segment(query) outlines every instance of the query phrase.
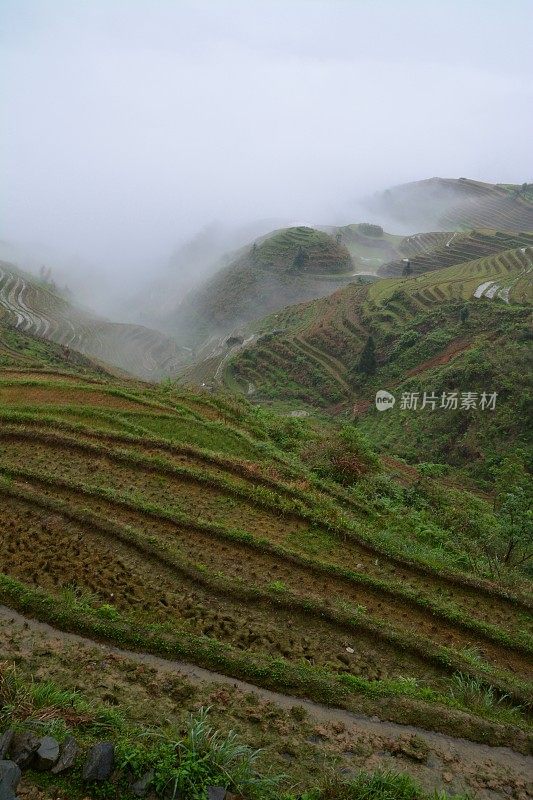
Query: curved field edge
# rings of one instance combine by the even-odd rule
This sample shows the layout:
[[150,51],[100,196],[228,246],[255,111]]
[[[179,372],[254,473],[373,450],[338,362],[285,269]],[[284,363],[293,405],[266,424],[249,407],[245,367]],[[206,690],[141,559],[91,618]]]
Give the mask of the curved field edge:
[[[390,624],[379,617],[320,602],[316,598],[294,593],[286,588],[280,593],[270,588],[252,587],[247,583],[218,572],[211,576],[173,547],[161,543],[153,536],[142,533],[132,527],[109,521],[86,509],[78,511],[50,499],[37,496],[23,488],[10,486],[5,493],[31,504],[60,514],[72,521],[99,531],[108,536],[131,546],[145,557],[152,558],[205,588],[215,597],[229,597],[240,603],[258,604],[297,613],[312,620],[322,620],[351,633],[363,632],[391,645],[401,652],[409,653],[449,673],[454,671],[491,685],[501,693],[528,706],[531,699],[530,687],[506,672],[482,662],[472,662],[462,651],[428,641],[421,642],[417,635]],[[229,540],[227,534],[218,527],[186,522],[189,529],[200,529]],[[299,565],[306,562],[287,553],[287,562]],[[242,533],[234,532],[234,540],[242,542]],[[253,543],[259,552],[264,552],[259,543]]]
[[282,659],[262,658],[252,659],[247,655],[213,639],[185,634],[171,637],[155,625],[142,627],[136,622],[130,625],[127,619],[113,620],[103,619],[96,610],[72,602],[68,605],[58,603],[56,598],[39,589],[32,589],[8,576],[0,574],[0,600],[3,605],[52,625],[60,629],[85,636],[93,640],[115,644],[125,649],[150,653],[174,660],[190,661],[204,668],[242,679],[252,684],[286,694],[308,698],[315,702],[354,711],[365,709],[364,700],[387,698],[387,719],[405,724],[410,724],[496,746],[509,746],[519,752],[528,753],[533,747],[533,733],[514,726],[476,717],[455,700],[428,689],[418,689],[404,681],[370,681],[354,676],[335,677],[320,669],[291,664]]
[[[192,528],[199,528],[212,535],[238,541],[257,550],[271,553],[284,559],[288,559],[320,574],[329,574],[354,584],[377,590],[385,596],[403,601],[414,609],[418,607],[438,618],[451,622],[455,625],[490,640],[524,653],[532,653],[531,643],[526,634],[510,635],[491,625],[479,620],[473,619],[450,603],[444,605],[430,597],[423,597],[419,591],[407,589],[395,582],[391,584],[378,578],[322,562],[313,561],[283,546],[273,544],[263,538],[259,538],[245,531],[233,530],[224,525],[209,523],[186,514],[167,513],[160,507],[151,508],[149,504],[143,503],[141,509],[152,512],[156,517],[166,517]],[[31,470],[2,466],[2,472],[23,479],[37,480],[50,486],[61,485],[94,494],[107,495],[111,499],[128,503],[128,498],[106,490],[102,487],[87,487],[83,484],[55,477],[48,479],[44,476]],[[187,469],[180,469],[177,474],[195,479],[198,477],[196,473]],[[2,437],[9,436],[10,431],[6,430],[1,432]],[[120,459],[121,453],[112,455]],[[106,455],[110,456],[109,451],[105,450]],[[77,442],[78,446],[83,448],[81,443]],[[140,505],[138,500],[134,505]]]
[[[97,431],[95,437],[98,443],[77,439],[50,431],[27,430],[17,426],[4,426],[0,431],[0,438],[19,437],[23,439],[61,444],[82,452],[106,455],[120,463],[129,464],[149,470],[186,478],[242,498],[260,507],[282,514],[294,515],[325,529],[342,540],[350,539],[379,556],[397,564],[449,582],[453,585],[473,588],[484,593],[488,597],[499,598],[528,610],[532,608],[531,601],[525,597],[518,596],[496,585],[455,570],[437,567],[406,557],[403,553],[383,548],[369,533],[363,536],[356,520],[346,514],[333,498],[326,495],[321,496],[302,490],[298,490],[283,482],[270,479],[261,482],[264,486],[258,485],[254,475],[250,475],[242,464],[217,457],[215,463],[234,467],[236,475],[249,480],[239,484],[224,475],[206,472],[205,470],[172,464],[159,457],[149,457],[135,451],[107,447],[102,442],[108,438],[106,431]],[[187,448],[188,452],[209,461],[211,453]],[[168,450],[168,443],[150,439],[138,440],[133,442],[160,445]],[[125,444],[132,443],[131,439],[125,435],[116,437],[118,441]],[[11,473],[16,474],[17,470],[13,468]],[[11,468],[3,467],[8,473]],[[254,483],[248,482],[253,477]]]

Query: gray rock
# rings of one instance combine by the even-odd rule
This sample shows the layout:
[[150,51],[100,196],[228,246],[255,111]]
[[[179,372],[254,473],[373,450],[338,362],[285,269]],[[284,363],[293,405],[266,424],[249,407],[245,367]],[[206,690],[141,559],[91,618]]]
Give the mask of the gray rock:
[[13,729],[9,729],[4,732],[0,738],[0,761],[5,759],[10,747],[14,734]]
[[60,774],[73,767],[75,763],[79,750],[78,746],[74,737],[68,737],[65,741],[62,747],[59,759],[51,771],[54,774]]
[[132,793],[137,797],[144,797],[146,794],[154,778],[154,771],[150,770],[143,776],[132,784],[131,789]]
[[35,768],[41,771],[50,771],[59,759],[60,750],[59,743],[52,737],[46,736],[41,739],[38,749],[35,754]]
[[21,770],[13,761],[5,760],[0,760],[0,800],[17,800],[16,791],[18,785],[21,777]]
[[225,800],[226,794],[226,789],[222,787],[208,787],[207,790],[208,796],[208,800]]
[[83,779],[86,781],[105,781],[111,776],[114,764],[114,743],[106,742],[95,744],[89,751],[83,771]]
[[22,770],[30,766],[34,758],[35,753],[38,748],[41,740],[31,732],[26,732],[16,733],[13,737],[9,749],[10,759],[17,764]]

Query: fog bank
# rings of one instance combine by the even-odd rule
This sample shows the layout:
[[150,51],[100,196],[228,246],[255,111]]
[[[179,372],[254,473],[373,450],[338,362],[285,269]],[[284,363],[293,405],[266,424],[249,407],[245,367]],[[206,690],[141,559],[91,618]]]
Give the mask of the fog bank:
[[[530,145],[533,117],[530,42],[533,6],[527,2],[451,2],[432,5],[414,0],[366,3],[325,0],[166,2],[162,0],[4,0],[0,8],[1,36],[0,76],[3,104],[1,135],[0,240],[31,250],[35,257],[62,262],[61,275],[92,304],[107,311],[166,267],[174,251],[210,223],[232,228],[271,218],[325,224],[358,221],[358,198],[393,184],[438,175],[520,183],[533,177]],[[182,259],[178,270],[188,270]]]

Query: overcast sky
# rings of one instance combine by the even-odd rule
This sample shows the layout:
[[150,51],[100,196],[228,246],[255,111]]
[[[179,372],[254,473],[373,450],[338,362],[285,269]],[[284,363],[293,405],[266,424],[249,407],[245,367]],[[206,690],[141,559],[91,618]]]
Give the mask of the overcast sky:
[[0,239],[44,244],[81,257],[123,278],[126,268],[137,274],[167,257],[177,243],[213,219],[237,223],[267,217],[322,223],[350,218],[350,203],[360,195],[404,181],[433,176],[467,176],[489,181],[520,182],[533,179],[532,151],[533,125],[532,65],[533,3],[528,1],[327,0],[210,0],[0,0],[1,177]]

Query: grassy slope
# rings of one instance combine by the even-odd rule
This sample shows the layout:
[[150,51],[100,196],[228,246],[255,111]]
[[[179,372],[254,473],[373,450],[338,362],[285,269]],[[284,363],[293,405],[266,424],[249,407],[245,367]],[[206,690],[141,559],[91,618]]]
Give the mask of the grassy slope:
[[[96,608],[122,587],[114,601],[119,612],[133,617],[146,628],[147,641],[158,640],[150,624],[170,625],[169,648],[199,654],[201,660],[266,680],[265,666],[272,657],[284,659],[279,681],[304,692],[307,678],[317,666],[317,692],[351,694],[350,684],[339,678],[347,673],[367,679],[395,680],[407,670],[437,691],[446,685],[448,668],[469,667],[460,652],[481,636],[490,658],[495,679],[513,683],[498,654],[503,641],[521,642],[521,623],[510,605],[502,600],[503,630],[487,628],[482,611],[471,604],[470,590],[454,578],[446,586],[459,615],[467,619],[465,633],[454,629],[456,612],[438,603],[437,576],[428,580],[409,564],[420,559],[417,540],[395,543],[389,538],[381,515],[333,484],[325,483],[296,458],[276,449],[274,421],[244,402],[102,379],[30,373],[25,367],[2,376],[0,387],[2,491],[7,500],[2,521],[6,538],[18,542],[15,552],[8,546],[4,563],[14,578],[32,588],[25,601],[45,610],[49,601],[34,592],[39,586],[53,595],[74,583],[81,592],[95,593]],[[366,642],[351,666],[343,655],[346,635]],[[428,644],[421,648],[416,639],[427,618]],[[23,590],[7,580],[4,591],[22,599]],[[453,558],[442,563],[434,552],[435,566],[457,569]],[[278,624],[283,615],[293,615],[292,630]],[[405,564],[401,583],[393,578],[399,560]],[[229,649],[201,640],[206,635],[221,639]],[[327,604],[314,577],[319,574],[327,590]],[[213,613],[210,595],[218,596],[219,610]],[[52,514],[48,526],[40,526],[43,513]],[[178,587],[173,579],[176,572],[183,577]],[[31,548],[32,558],[24,558],[25,547]],[[251,606],[245,610],[240,604],[246,597]],[[271,611],[276,609],[277,623],[272,625]],[[407,626],[401,608],[409,609]],[[372,552],[381,554],[374,565]]]
[[488,742],[527,748],[530,725],[522,707],[530,701],[529,663],[533,642],[525,595],[530,591],[526,575],[515,574],[497,585],[476,553],[476,529],[458,530],[459,519],[444,510],[451,506],[490,525],[490,506],[464,492],[448,497],[429,482],[413,507],[413,495],[385,475],[360,482],[356,490],[347,489],[310,470],[291,447],[291,425],[241,400],[119,380],[107,374],[91,373],[89,363],[61,365],[56,347],[37,342],[27,363],[27,338],[2,329],[0,349],[10,351],[9,364],[0,373],[0,494],[2,504],[0,602],[62,628],[134,649],[189,661],[282,692]]
[[[191,714],[198,718],[198,707],[210,708],[208,721],[226,742],[235,730],[238,743],[262,749],[256,767],[261,776],[286,775],[269,793],[264,781],[254,780],[255,790],[244,794],[254,800],[332,800],[405,800],[425,800],[433,795],[434,788],[445,784],[457,800],[460,792],[485,788],[498,789],[498,798],[505,787],[512,786],[519,796],[526,759],[513,755],[513,764],[494,763],[492,751],[469,754],[462,748],[452,750],[448,743],[423,734],[413,735],[397,730],[392,736],[389,726],[318,718],[298,701],[282,705],[230,683],[223,685],[207,680],[200,684],[193,677],[171,670],[167,664],[140,663],[130,656],[111,655],[104,647],[63,640],[4,619],[0,631],[0,639],[4,662],[0,666],[0,723],[26,723],[32,719],[40,734],[47,731],[63,740],[72,731],[83,748],[104,736],[116,741],[118,766],[123,768],[112,796],[126,800],[131,779],[144,775],[149,767],[156,767],[156,780],[161,784],[173,761],[167,757],[173,741],[183,742]],[[87,785],[80,782],[80,767],[65,778],[35,772],[23,782],[32,788],[32,800],[81,800],[88,797]],[[333,764],[341,763],[344,782],[355,776],[360,769],[373,771],[363,792],[362,775],[356,778],[358,790],[348,791]],[[228,775],[215,775],[210,782],[228,784]],[[407,773],[426,789],[417,791],[404,773]],[[197,770],[195,784],[205,786],[201,769]],[[227,764],[230,776],[238,771],[236,762]],[[392,770],[396,774],[380,777],[375,770]],[[320,794],[315,788],[326,783],[329,791]],[[300,797],[303,788],[313,788],[316,792]],[[44,793],[37,795],[34,783],[42,784]],[[52,783],[50,794],[44,787]],[[202,753],[205,777],[206,760]]]

